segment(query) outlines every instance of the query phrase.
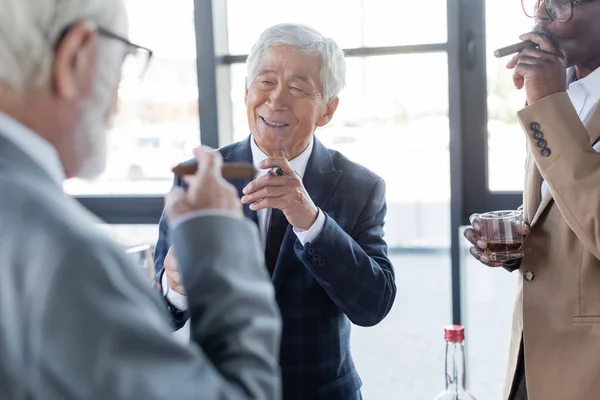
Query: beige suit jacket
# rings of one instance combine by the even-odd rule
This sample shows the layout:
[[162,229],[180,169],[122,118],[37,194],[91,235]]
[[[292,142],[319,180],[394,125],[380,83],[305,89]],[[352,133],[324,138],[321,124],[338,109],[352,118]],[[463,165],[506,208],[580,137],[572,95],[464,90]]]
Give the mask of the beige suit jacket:
[[[531,225],[531,231],[524,244],[524,257],[519,270],[519,290],[515,305],[505,398],[507,398],[516,368],[521,337],[524,341],[527,386],[530,400],[573,400],[600,399],[600,155],[593,150],[592,144],[600,135],[600,107],[597,108],[585,126],[581,122],[567,94],[562,93],[549,96],[526,107],[517,114],[528,140],[528,151],[524,197],[524,217]],[[541,199],[541,185],[543,178],[549,184],[549,194]],[[533,137],[535,128],[543,134],[542,143]]]

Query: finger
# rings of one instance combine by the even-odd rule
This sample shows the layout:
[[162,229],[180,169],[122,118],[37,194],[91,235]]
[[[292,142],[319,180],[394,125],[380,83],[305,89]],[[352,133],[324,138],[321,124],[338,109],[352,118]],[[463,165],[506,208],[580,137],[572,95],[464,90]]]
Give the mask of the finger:
[[198,170],[196,173],[197,176],[205,176],[209,175],[216,178],[222,178],[221,169],[223,163],[221,154],[208,147],[204,146],[204,147],[194,149],[194,153],[199,166]]
[[251,204],[256,202],[262,199],[269,198],[277,198],[281,197],[285,195],[290,191],[289,187],[280,186],[280,187],[267,186],[258,190],[247,195],[244,195],[241,199],[242,203],[247,204]]
[[178,270],[170,270],[168,271],[167,272],[167,279],[177,284],[181,284],[181,280],[180,273],[179,274]]
[[530,230],[530,225],[526,222],[522,221],[524,222],[520,222],[518,226],[518,229],[521,234],[525,236],[529,234]]
[[242,191],[245,195],[253,193],[265,187],[270,186],[274,187],[287,185],[290,183],[289,178],[291,177],[278,177],[271,174],[266,174],[249,183]]
[[281,197],[277,198],[265,198],[258,201],[254,203],[250,204],[249,208],[254,211],[258,211],[264,209],[269,209],[267,208],[283,210],[286,207],[287,203],[285,200],[285,197]]
[[501,267],[503,266],[502,262],[491,261],[488,255],[475,246],[472,246],[469,251],[472,256],[480,262],[485,265],[489,267]]
[[464,237],[472,244],[478,247],[483,250],[487,249],[487,243],[475,230],[471,228],[467,228],[463,233]]
[[516,53],[506,65],[506,68],[510,69],[514,68],[517,64],[519,60],[520,54],[518,53]]
[[173,257],[166,257],[164,262],[164,266],[167,271],[167,273],[171,273],[171,271],[175,271],[177,272],[179,271],[176,259]]
[[281,167],[285,174],[293,174],[294,170],[293,169],[286,158],[282,157],[272,157],[266,159],[259,163],[259,169],[267,169],[275,167]]
[[515,72],[513,75],[513,84],[517,90],[519,90],[523,89],[523,86],[525,86],[525,79],[522,75],[515,71]]
[[180,187],[174,187],[165,197],[165,208],[167,211],[167,216],[170,218],[189,212],[191,209],[187,200],[185,191]]
[[481,262],[486,263],[490,261],[489,258],[486,253],[483,252],[479,247],[475,246],[471,246],[469,250],[470,254],[476,259]]
[[531,57],[548,60],[549,61],[556,60],[560,58],[560,56],[554,53],[551,53],[544,50],[532,47],[526,47],[517,54],[522,57],[528,56],[526,57]]
[[173,288],[179,285],[179,282],[175,281],[172,277],[168,276],[167,277],[167,281],[169,285],[170,288]]
[[476,231],[480,231],[481,229],[480,213],[473,213],[469,218],[470,223],[472,226]]
[[547,65],[550,61],[546,59],[529,56],[520,56],[517,65],[514,67],[517,68],[522,65],[533,66],[539,66],[539,67]]
[[168,279],[169,288],[175,291],[180,294],[185,295],[185,293],[184,289],[182,285],[178,283]]
[[549,37],[540,33],[536,32],[530,32],[519,36],[519,39],[524,40],[522,41],[528,40],[538,45],[540,49],[553,54],[560,54],[554,43]]

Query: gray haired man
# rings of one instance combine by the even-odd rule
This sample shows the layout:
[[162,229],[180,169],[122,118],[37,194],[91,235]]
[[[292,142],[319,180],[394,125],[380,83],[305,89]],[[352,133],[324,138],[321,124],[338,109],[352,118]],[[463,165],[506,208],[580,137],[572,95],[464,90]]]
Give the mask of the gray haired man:
[[62,180],[71,177],[93,177],[104,169],[105,132],[118,86],[120,67],[127,52],[138,48],[126,39],[127,22],[123,0],[0,0],[0,194],[0,253],[2,257],[0,287],[0,396],[4,399],[181,399],[276,399],[280,397],[278,359],[280,318],[259,246],[257,228],[245,220],[235,189],[220,177],[221,155],[199,149],[195,154],[201,171],[189,179],[189,191],[173,191],[167,202],[167,213],[191,314],[191,343],[184,345],[174,340],[162,300],[144,279],[143,274],[127,261],[123,251],[96,228],[97,220],[62,191]]

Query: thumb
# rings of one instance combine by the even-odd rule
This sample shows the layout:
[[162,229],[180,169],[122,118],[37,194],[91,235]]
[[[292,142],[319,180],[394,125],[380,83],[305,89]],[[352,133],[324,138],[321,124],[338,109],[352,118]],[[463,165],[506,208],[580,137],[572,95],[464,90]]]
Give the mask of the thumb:
[[176,217],[182,215],[191,210],[187,201],[186,194],[184,190],[180,187],[175,187],[166,195],[165,200],[165,208],[167,215],[168,219],[171,220]]

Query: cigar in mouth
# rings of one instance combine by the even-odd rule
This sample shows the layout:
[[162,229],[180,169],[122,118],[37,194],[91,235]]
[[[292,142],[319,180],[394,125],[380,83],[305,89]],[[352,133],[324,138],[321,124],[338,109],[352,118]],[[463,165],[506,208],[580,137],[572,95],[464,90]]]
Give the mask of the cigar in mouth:
[[[254,178],[257,172],[253,165],[249,163],[236,163],[232,162],[230,163],[223,163],[221,170],[223,178],[228,179],[239,179]],[[177,176],[193,175],[197,172],[198,168],[197,162],[183,162],[172,168],[172,172]]]
[[530,47],[535,47],[538,45],[530,41],[523,41],[518,43],[517,43],[495,50],[493,54],[497,58],[501,58],[512,54],[517,53],[525,48]]

